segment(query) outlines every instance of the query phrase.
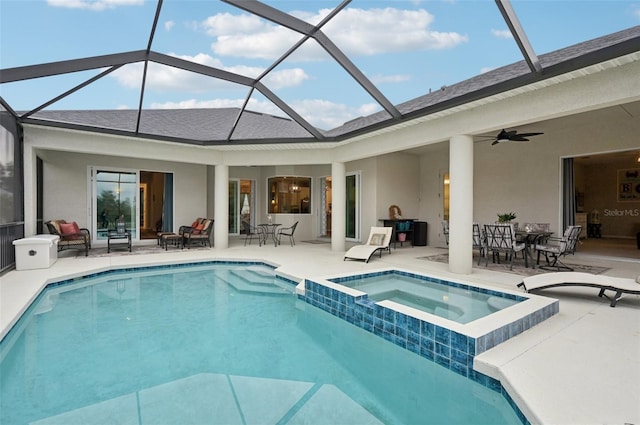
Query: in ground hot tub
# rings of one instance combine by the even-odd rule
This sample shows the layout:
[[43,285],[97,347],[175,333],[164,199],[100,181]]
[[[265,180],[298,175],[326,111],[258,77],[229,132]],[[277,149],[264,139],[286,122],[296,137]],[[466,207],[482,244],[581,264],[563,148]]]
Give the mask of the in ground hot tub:
[[334,315],[463,375],[490,386],[497,383],[472,369],[475,356],[519,334],[559,312],[558,300],[512,291],[503,291],[459,281],[446,280],[396,269],[389,269],[371,273],[330,277],[323,279],[307,279],[296,287],[299,298]]

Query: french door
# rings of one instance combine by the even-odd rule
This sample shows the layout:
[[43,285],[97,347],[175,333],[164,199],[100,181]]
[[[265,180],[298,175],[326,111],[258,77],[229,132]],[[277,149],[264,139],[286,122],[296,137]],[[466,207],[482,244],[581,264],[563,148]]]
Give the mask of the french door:
[[345,237],[349,240],[359,241],[361,232],[360,231],[361,196],[360,177],[361,177],[359,172],[355,172],[353,173],[347,173],[346,178],[346,228]]
[[[348,240],[359,241],[361,233],[360,225],[361,207],[361,178],[360,171],[346,174],[346,217],[345,236]],[[320,178],[320,199],[319,220],[320,236],[331,236],[332,210],[332,188],[331,177],[326,177]]]
[[244,230],[241,225],[241,221],[246,221],[255,226],[255,218],[256,212],[255,208],[256,202],[256,184],[255,180],[243,179],[231,179],[229,182],[229,234],[241,234]]

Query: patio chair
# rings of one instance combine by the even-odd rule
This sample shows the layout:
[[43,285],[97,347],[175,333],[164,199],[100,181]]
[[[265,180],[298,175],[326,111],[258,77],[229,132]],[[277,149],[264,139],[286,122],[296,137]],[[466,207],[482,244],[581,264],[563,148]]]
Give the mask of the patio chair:
[[372,256],[377,252],[382,256],[382,252],[386,251],[390,253],[390,243],[393,230],[393,227],[371,227],[370,233],[366,244],[353,246],[345,254],[343,261],[348,259],[355,260],[361,260],[368,263]]
[[516,240],[513,224],[493,224],[489,225],[485,225],[485,231],[487,240],[486,247],[487,252],[486,259],[486,266],[488,266],[488,252],[491,251],[494,263],[497,257],[497,263],[500,263],[500,254],[504,251],[506,258],[510,260],[510,270],[513,270],[513,259],[518,252],[523,252],[523,256],[525,260],[525,267],[528,267],[528,262],[525,250],[526,247],[524,243],[518,243]]
[[479,223],[473,223],[472,232],[472,248],[478,250],[479,252],[478,265],[480,265],[480,261],[486,254],[486,236],[485,232],[481,230]]
[[[622,278],[579,272],[558,272],[554,273],[546,273],[523,278],[523,281],[516,286],[523,288],[526,292],[555,287],[571,287],[575,286],[594,287],[600,289],[598,296],[607,298],[610,302],[610,306],[614,307],[623,294],[631,294],[640,295],[640,274],[635,280],[631,278]],[[615,295],[611,297],[605,294],[607,290],[614,291]]]
[[244,242],[245,247],[248,240],[250,245],[252,240],[255,237],[257,237],[260,246],[266,237],[262,227],[258,227],[252,226],[248,221],[243,221],[241,222],[245,237]]
[[445,238],[446,245],[449,246],[449,222],[445,220],[446,221],[442,221],[443,234]]
[[76,222],[71,222],[69,223],[64,220],[51,220],[45,223],[50,234],[58,235],[60,238],[58,245],[58,251],[62,251],[68,249],[76,249],[85,251],[85,256],[88,256],[88,251],[91,247],[91,238],[89,230],[85,228],[79,228]]
[[278,229],[277,234],[278,245],[280,245],[282,236],[287,236],[290,240],[291,246],[295,245],[294,237],[294,233],[298,224],[298,220],[290,227],[280,228]]
[[200,244],[204,246],[208,244],[211,247],[210,237],[213,232],[213,227],[214,219],[203,219],[203,221],[195,226],[181,226],[180,231],[182,236],[183,246],[189,247],[194,244]]
[[[561,238],[549,237],[547,243],[543,244],[536,244],[535,248],[537,252],[537,263],[538,267],[544,270],[561,271],[573,271],[573,269],[560,261],[560,258],[569,254],[574,254],[581,229],[581,226],[568,226]],[[540,253],[544,254],[546,261],[545,265],[540,266]]]

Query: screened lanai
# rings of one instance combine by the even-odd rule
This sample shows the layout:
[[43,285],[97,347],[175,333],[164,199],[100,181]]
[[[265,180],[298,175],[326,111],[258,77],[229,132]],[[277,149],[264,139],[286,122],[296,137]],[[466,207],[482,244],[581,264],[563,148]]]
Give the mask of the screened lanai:
[[[37,159],[58,173],[68,151],[88,166],[100,161],[92,154],[112,157],[110,164],[124,162],[118,158],[164,161],[148,165],[152,172],[171,170],[170,161],[203,166],[204,180],[213,187],[218,166],[235,178],[256,181],[260,218],[269,212],[264,186],[268,177],[304,174],[312,178],[341,177],[340,164],[372,188],[363,188],[361,202],[365,205],[368,191],[390,191],[383,186],[390,178],[381,174],[371,180],[358,161],[405,164],[396,158],[409,154],[413,177],[403,176],[409,191],[420,191],[420,199],[433,199],[437,192],[421,181],[440,181],[440,172],[455,164],[449,151],[452,135],[465,134],[476,148],[475,160],[462,162],[465,171],[473,161],[488,169],[511,173],[513,169],[494,165],[514,158],[541,154],[542,170],[552,161],[555,175],[559,157],[633,149],[635,129],[629,122],[637,115],[638,92],[632,84],[609,91],[606,84],[626,83],[627,69],[637,62],[640,31],[632,3],[591,2],[579,11],[560,3],[552,15],[542,4],[508,1],[425,4],[410,2],[175,2],[95,2],[2,2],[2,47],[0,70],[0,99],[7,115],[18,125],[14,138],[19,143],[26,128],[26,162],[25,190],[27,201],[25,221],[17,214],[2,221],[35,233],[39,216],[71,213],[37,200]],[[412,215],[438,224],[441,206],[401,194]],[[501,143],[488,151],[488,147],[504,127],[512,131],[545,133],[528,145]],[[583,139],[593,121],[609,120],[613,137],[597,137],[578,150],[569,149],[575,139]],[[387,194],[370,211],[359,211],[358,230],[374,225],[393,198]],[[576,79],[598,95],[598,103],[578,96],[582,86],[565,95],[554,88]],[[485,221],[513,195],[505,192],[500,199],[474,208]],[[307,238],[315,238],[321,218],[304,217]],[[21,29],[21,43],[6,43],[18,22],[32,30]],[[559,223],[557,198],[543,219]],[[214,194],[197,207],[213,214]],[[216,233],[226,237],[229,231],[223,220]],[[476,182],[493,178],[477,170]],[[190,220],[185,213],[177,211],[176,221]],[[550,37],[546,27],[564,28]],[[331,232],[333,238],[345,233],[341,226]],[[435,163],[430,148],[444,156]],[[259,173],[240,168],[263,167]],[[436,176],[427,176],[429,167],[437,170]],[[129,161],[132,169],[144,168]]]

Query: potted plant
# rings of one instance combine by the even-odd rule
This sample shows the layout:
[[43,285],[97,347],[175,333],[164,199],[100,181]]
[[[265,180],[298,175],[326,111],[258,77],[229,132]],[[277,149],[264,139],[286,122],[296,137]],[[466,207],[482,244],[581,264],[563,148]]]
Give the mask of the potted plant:
[[497,214],[499,223],[509,223],[516,218],[516,214],[514,212],[510,212],[508,213],[504,213],[500,214],[500,213]]

